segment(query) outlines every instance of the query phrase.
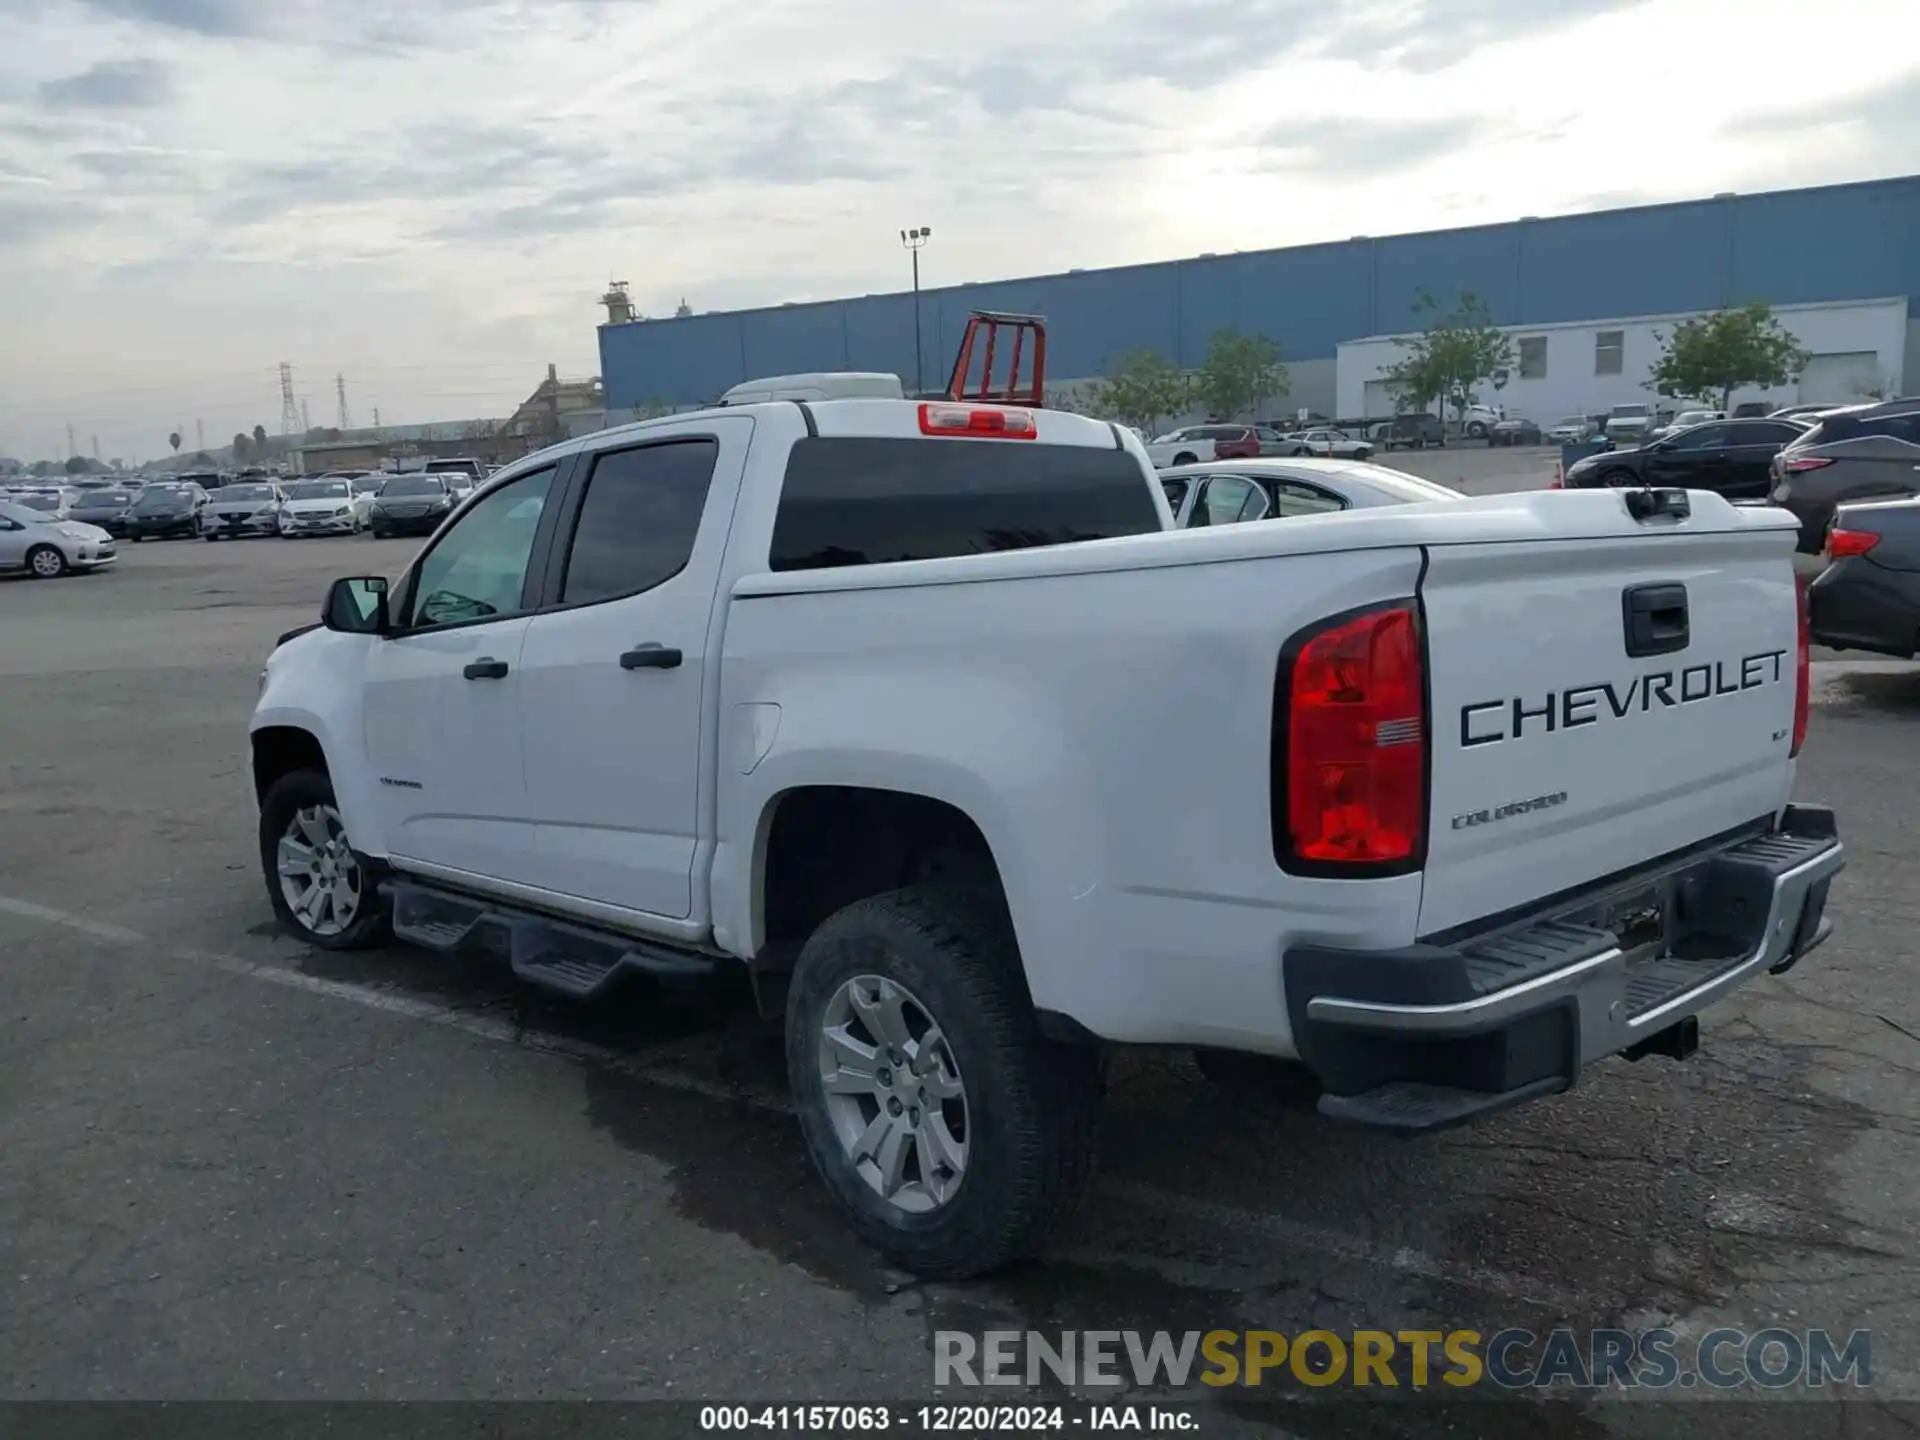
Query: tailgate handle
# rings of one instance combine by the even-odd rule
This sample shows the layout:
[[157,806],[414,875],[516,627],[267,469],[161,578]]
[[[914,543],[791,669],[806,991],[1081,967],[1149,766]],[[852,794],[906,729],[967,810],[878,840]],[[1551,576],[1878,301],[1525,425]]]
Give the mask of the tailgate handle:
[[1626,652],[1629,658],[1656,656],[1684,650],[1689,642],[1689,613],[1686,586],[1680,583],[1656,583],[1627,588],[1623,593],[1623,612]]

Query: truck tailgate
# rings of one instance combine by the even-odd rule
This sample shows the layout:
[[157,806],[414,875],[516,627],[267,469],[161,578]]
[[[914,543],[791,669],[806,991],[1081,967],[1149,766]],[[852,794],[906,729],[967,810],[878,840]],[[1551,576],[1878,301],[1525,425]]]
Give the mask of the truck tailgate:
[[1428,649],[1432,740],[1428,850],[1419,926],[1426,937],[1518,909],[1767,816],[1786,803],[1792,785],[1799,605],[1791,557],[1794,533],[1697,494],[1691,519],[1636,522],[1614,492],[1602,492],[1574,515],[1570,535],[1524,542],[1429,545],[1421,589]]

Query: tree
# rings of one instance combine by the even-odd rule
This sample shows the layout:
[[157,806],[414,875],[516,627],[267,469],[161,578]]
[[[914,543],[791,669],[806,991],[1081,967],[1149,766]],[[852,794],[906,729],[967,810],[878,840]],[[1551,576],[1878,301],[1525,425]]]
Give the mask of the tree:
[[1210,412],[1224,418],[1255,411],[1266,398],[1287,394],[1291,382],[1278,345],[1266,337],[1224,329],[1213,331],[1198,380],[1200,393]]
[[1124,354],[1109,376],[1095,384],[1089,399],[1095,410],[1129,425],[1148,431],[1162,418],[1175,414],[1185,406],[1185,384],[1178,370],[1159,353],[1149,348],[1139,348]]
[[253,427],[252,435],[255,453],[264,455],[267,450],[267,443],[268,439],[265,427],[261,424],[257,424]]
[[213,464],[211,457],[207,452],[198,451],[190,459],[190,463],[197,466],[207,467]]
[[88,473],[91,468],[91,462],[83,456],[75,455],[67,459],[63,468],[68,475],[76,475]]
[[37,477],[47,477],[60,472],[59,463],[49,460],[34,461],[30,468],[31,473]]
[[1727,409],[1732,391],[1750,384],[1767,388],[1785,385],[1800,376],[1811,354],[1781,326],[1764,301],[1733,309],[1725,309],[1680,322],[1670,336],[1662,337],[1663,353],[1652,370],[1649,384],[1663,397],[1718,399],[1720,409]]
[[1473,291],[1459,291],[1453,310],[1442,312],[1440,301],[1429,290],[1417,290],[1412,312],[1427,319],[1421,335],[1399,342],[1404,355],[1383,376],[1397,403],[1407,409],[1423,409],[1437,400],[1453,408],[1457,419],[1475,399],[1474,386],[1515,363],[1511,339],[1493,324],[1489,305]]
[[176,431],[169,434],[168,439],[170,446],[173,451],[177,453],[182,442],[180,434]]
[[251,444],[250,437],[242,432],[236,432],[232,440],[232,458],[237,462],[248,458]]

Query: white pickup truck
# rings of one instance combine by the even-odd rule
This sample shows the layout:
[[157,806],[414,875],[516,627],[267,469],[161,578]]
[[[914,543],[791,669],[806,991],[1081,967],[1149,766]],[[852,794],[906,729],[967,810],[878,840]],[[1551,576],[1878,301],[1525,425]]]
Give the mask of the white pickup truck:
[[318,946],[491,947],[526,981],[585,999],[638,976],[674,980],[744,965],[763,1008],[784,1017],[793,1095],[817,1169],[859,1230],[897,1263],[930,1277],[980,1274],[1040,1245],[1091,1176],[1103,1046],[1130,1042],[1265,1060],[1315,1082],[1326,1115],[1407,1133],[1453,1124],[1567,1088],[1606,1056],[1689,1053],[1699,1010],[1760,971],[1790,967],[1827,936],[1826,891],[1843,858],[1831,812],[1789,803],[1807,712],[1807,658],[1786,513],[1673,491],[1536,492],[1175,533],[1139,437],[1083,416],[988,405],[860,399],[746,404],[608,430],[513,463],[459,508],[400,576],[336,581],[320,624],[284,637],[266,664],[250,732],[266,888],[281,922]]

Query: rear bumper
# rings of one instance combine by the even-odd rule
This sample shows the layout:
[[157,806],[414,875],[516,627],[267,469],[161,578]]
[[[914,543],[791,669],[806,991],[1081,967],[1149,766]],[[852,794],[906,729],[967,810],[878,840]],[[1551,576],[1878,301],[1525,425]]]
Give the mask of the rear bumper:
[[1808,592],[1810,632],[1815,643],[1839,649],[1859,649],[1911,659],[1920,643],[1920,574],[1890,570],[1873,563],[1870,557],[1861,556],[1838,559],[1815,579]]
[[1833,927],[1825,912],[1829,886],[1845,859],[1830,810],[1789,806],[1778,828],[1730,837],[1538,916],[1439,944],[1382,953],[1295,948],[1285,958],[1287,1004],[1299,1055],[1327,1088],[1319,1109],[1334,1118],[1410,1134],[1443,1128],[1574,1086],[1584,1068],[1613,1055],[1685,1054],[1693,1047],[1699,1012],[1763,971],[1784,972],[1828,938]]

